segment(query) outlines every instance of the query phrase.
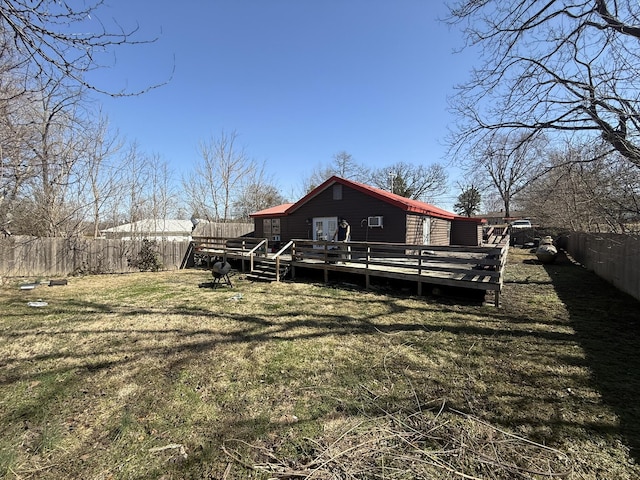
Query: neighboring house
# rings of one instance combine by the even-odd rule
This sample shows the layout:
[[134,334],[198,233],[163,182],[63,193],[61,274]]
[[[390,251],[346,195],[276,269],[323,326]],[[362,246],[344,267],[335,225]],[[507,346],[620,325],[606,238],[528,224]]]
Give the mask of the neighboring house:
[[103,238],[127,240],[136,239],[145,239],[159,241],[178,241],[191,240],[191,234],[193,227],[193,223],[189,220],[153,219],[145,219],[134,222],[106,229],[100,231]]
[[271,242],[280,243],[295,239],[331,240],[340,218],[345,218],[351,226],[351,240],[377,242],[435,245],[480,245],[482,241],[482,229],[483,219],[462,217],[429,204],[407,198],[364,184],[333,176],[295,203],[288,203],[253,213],[255,237],[266,238]]

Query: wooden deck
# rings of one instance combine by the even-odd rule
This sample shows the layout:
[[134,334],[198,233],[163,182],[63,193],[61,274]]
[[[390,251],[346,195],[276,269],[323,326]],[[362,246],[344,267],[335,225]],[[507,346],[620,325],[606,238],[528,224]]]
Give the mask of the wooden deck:
[[235,239],[225,239],[206,237],[194,238],[194,255],[201,266],[209,267],[215,257],[242,261],[242,270],[253,271],[258,264],[268,262],[276,265],[276,271],[280,271],[280,265],[290,266],[292,278],[295,279],[297,268],[323,270],[325,283],[329,281],[330,275],[338,275],[343,272],[364,275],[367,289],[372,277],[390,278],[417,282],[418,295],[422,294],[423,284],[448,286],[482,290],[494,293],[494,305],[499,306],[499,297],[503,282],[503,273],[509,246],[508,236],[503,236],[498,242],[492,237],[494,243],[479,247],[418,245],[362,242],[336,243],[323,241],[293,240],[276,252],[270,252],[266,239],[249,238]]

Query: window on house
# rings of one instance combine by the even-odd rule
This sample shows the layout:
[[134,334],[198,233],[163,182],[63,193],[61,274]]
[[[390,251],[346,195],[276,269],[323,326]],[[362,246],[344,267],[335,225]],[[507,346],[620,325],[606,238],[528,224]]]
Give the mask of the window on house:
[[263,219],[263,236],[267,237],[271,237],[272,223],[271,219]]
[[272,219],[271,226],[271,233],[274,235],[280,235],[280,219],[278,218],[276,219]]
[[334,184],[333,187],[333,199],[336,200],[342,200],[342,185],[340,184]]

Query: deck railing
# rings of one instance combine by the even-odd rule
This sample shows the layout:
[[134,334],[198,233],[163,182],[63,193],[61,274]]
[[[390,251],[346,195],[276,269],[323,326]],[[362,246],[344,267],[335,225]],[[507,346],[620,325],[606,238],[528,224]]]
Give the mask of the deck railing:
[[293,240],[291,240],[273,255],[273,259],[275,259],[276,267],[275,265],[276,277],[276,281],[280,281],[281,261],[284,255],[292,250],[295,243]]
[[249,258],[253,270],[253,259],[257,256],[266,256],[268,251],[268,240],[264,238],[244,237],[231,238],[225,237],[202,237],[193,237],[192,243],[194,247],[194,256],[196,259],[196,264],[204,264],[208,267],[212,266],[211,259],[218,256],[226,260],[228,257],[235,258]]
[[294,240],[292,251],[293,260],[314,260],[328,263],[345,262],[363,265],[367,268],[371,266],[380,267],[401,267],[420,271],[428,266],[428,270],[437,270],[461,272],[468,272],[469,268],[491,272],[496,272],[496,278],[503,264],[505,254],[508,247],[508,241],[488,246],[442,246],[389,243],[355,242],[338,243],[322,241]]
[[222,242],[209,240],[196,245],[195,251],[215,251],[211,246],[216,246],[233,258],[251,258],[251,267],[253,271],[253,259],[257,250],[264,251],[265,258],[275,261],[278,272],[282,260],[290,253],[290,262],[295,276],[295,267],[323,269],[326,282],[330,271],[349,271],[366,275],[366,287],[370,288],[370,276],[411,279],[418,281],[418,293],[421,294],[422,283],[433,283],[451,286],[460,286],[495,292],[497,304],[503,281],[503,274],[509,246],[509,235],[503,237],[499,243],[481,246],[443,246],[374,242],[335,242],[293,239],[277,252],[271,255],[267,254],[267,244],[265,239],[252,239],[243,243],[240,249],[233,241]]
[[[267,239],[263,239],[254,246],[254,247],[249,250],[248,254],[250,258],[250,271],[254,271],[254,259],[256,255],[265,256],[267,251],[268,241]],[[241,252],[246,245],[242,244]]]

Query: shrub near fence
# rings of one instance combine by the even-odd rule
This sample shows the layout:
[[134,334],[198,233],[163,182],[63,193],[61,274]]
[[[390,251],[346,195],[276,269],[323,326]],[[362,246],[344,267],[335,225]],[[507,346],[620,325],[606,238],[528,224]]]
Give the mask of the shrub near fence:
[[[142,245],[142,241],[94,239],[41,238],[21,236],[14,236],[0,240],[0,277],[66,276],[76,274],[109,273],[123,273],[137,271],[129,266],[129,258],[136,257]],[[179,269],[191,243],[186,241],[167,241],[157,242],[158,256],[163,269]]]
[[640,236],[611,234],[572,233],[565,238],[567,252],[578,262],[612,284],[620,290],[640,300]]

